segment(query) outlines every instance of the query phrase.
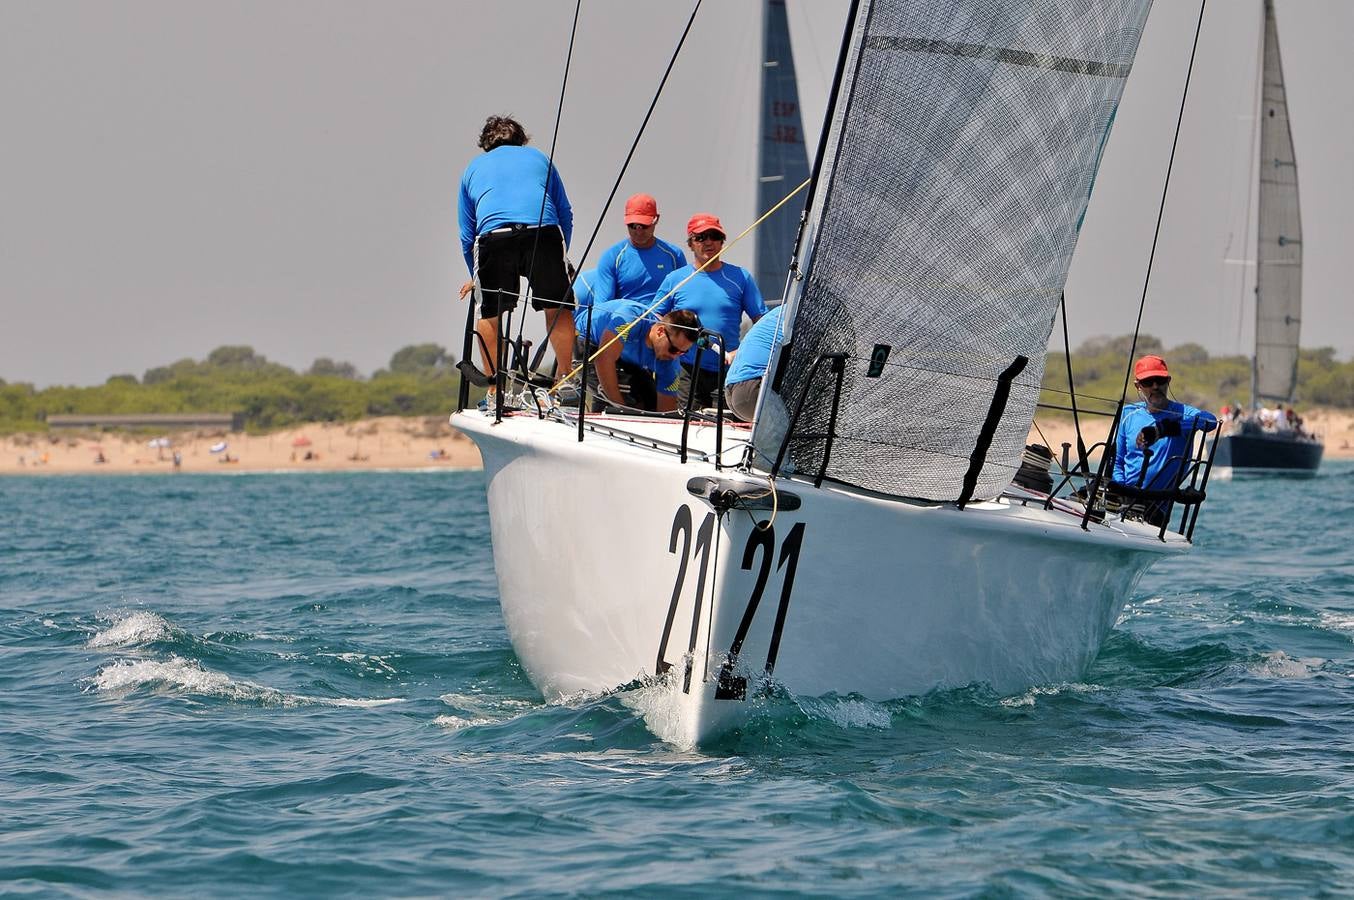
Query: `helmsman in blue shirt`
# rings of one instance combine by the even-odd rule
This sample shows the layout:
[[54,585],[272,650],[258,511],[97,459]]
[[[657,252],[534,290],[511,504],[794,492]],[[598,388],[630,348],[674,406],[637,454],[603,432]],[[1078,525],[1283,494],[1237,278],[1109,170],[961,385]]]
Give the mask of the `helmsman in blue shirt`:
[[701,357],[700,372],[695,371],[695,349],[688,352],[682,359],[683,368],[696,380],[696,402],[702,406],[712,405],[715,390],[719,387],[723,351],[738,350],[742,319],[745,312],[754,323],[768,311],[750,271],[716,257],[724,245],[726,234],[717,216],[700,212],[690,219],[687,226],[688,244],[695,262],[669,275],[659,287],[657,296],[672,295],[658,308],[662,313],[672,309],[688,309],[696,312],[705,328],[721,336],[724,346],[718,350],[706,348]]
[[562,373],[571,369],[575,334],[566,252],[573,226],[572,210],[558,172],[542,152],[527,145],[528,137],[521,125],[509,116],[489,116],[477,141],[484,154],[473,160],[462,175],[459,199],[459,226],[462,249],[473,279],[460,288],[461,299],[477,289],[481,318],[476,327],[488,375],[496,371],[500,314],[516,307],[520,277],[527,277],[532,291],[532,308],[545,312],[548,337]]
[[660,285],[668,275],[686,265],[686,256],[680,247],[656,236],[656,227],[660,217],[656,201],[651,195],[641,193],[630,196],[625,206],[625,222],[629,236],[606,249],[600,256],[593,285],[595,297],[603,301],[615,299],[653,301]]
[[[1170,399],[1166,396],[1172,378],[1165,362],[1160,356],[1147,355],[1136,361],[1134,369],[1135,386],[1143,401],[1125,406],[1115,441],[1114,467],[1112,481],[1118,485],[1149,490],[1172,490],[1178,485],[1185,464],[1192,450],[1191,442],[1195,434],[1211,432],[1217,425],[1217,419],[1210,413]],[[1147,520],[1159,525],[1169,504],[1152,502],[1144,504]]]

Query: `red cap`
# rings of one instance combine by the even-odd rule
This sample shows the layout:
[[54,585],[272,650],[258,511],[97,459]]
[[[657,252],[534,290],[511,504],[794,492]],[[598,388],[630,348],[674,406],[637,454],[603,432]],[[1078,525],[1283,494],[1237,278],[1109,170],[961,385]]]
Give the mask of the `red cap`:
[[687,227],[688,237],[700,233],[712,230],[726,236],[728,235],[717,216],[705,213],[698,213],[689,220]]
[[1154,355],[1147,355],[1142,357],[1135,363],[1134,372],[1135,380],[1139,381],[1155,377],[1171,377],[1165,362],[1161,357]]
[[639,224],[647,226],[652,225],[658,220],[658,210],[655,198],[650,195],[640,193],[632,196],[627,200],[625,207],[625,224]]

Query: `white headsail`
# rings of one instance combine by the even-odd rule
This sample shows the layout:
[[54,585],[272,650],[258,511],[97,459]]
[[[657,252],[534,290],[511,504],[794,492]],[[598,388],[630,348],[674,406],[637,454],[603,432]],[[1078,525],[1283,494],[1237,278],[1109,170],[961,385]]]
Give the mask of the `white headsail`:
[[[775,457],[791,414],[805,401],[785,456],[799,472],[819,472],[832,431],[828,479],[884,493],[938,500],[999,495],[1018,467],[1038,395],[1047,340],[1099,162],[1150,5],[1148,0],[861,0],[799,260],[808,270],[792,298],[791,340],[770,372],[754,437],[762,464]],[[835,378],[817,361],[825,354],[846,355],[836,426],[831,427]],[[985,429],[1003,371],[1009,374],[1009,399]]]

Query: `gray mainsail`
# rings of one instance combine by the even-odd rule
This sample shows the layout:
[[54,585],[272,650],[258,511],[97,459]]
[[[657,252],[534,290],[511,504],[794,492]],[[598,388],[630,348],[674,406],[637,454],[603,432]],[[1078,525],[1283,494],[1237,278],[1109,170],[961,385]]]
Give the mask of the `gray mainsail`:
[[[935,500],[994,497],[1006,488],[1018,467],[1037,400],[1049,334],[1102,153],[1150,6],[1147,0],[864,0],[858,8],[798,264],[808,272],[790,293],[789,339],[770,369],[754,434],[761,466],[776,456],[791,416],[805,399],[785,456],[792,469],[887,494]],[[826,353],[846,356],[839,407],[834,408],[835,378],[819,360]],[[998,375],[1018,368],[1003,410]]]
[[1273,2],[1264,0],[1264,36],[1259,165],[1259,194],[1257,244],[1256,323],[1254,367],[1254,397],[1291,403],[1296,389],[1301,308],[1302,238],[1298,182]]
[[[809,176],[808,158],[802,124],[794,62],[791,49],[785,0],[765,0],[763,20],[763,63],[761,87],[761,131],[759,147],[758,211],[770,209]],[[780,302],[803,205],[801,195],[767,219],[756,233],[756,281],[763,294],[772,305]]]

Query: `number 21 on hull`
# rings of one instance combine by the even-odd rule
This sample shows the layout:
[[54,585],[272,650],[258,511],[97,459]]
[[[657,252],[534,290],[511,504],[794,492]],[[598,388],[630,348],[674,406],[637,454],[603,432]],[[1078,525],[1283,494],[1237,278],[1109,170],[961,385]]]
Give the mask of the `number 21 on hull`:
[[[746,698],[747,677],[736,674],[741,652],[755,621],[774,568],[781,578],[780,592],[769,637],[762,676],[769,681],[773,673],[782,635],[790,608],[796,570],[807,526],[802,522],[791,524],[778,544],[773,522],[762,520],[750,531],[743,549],[740,567],[743,571],[756,572],[756,580],[746,597],[729,596],[726,601],[741,604],[742,614],[722,660],[715,692],[715,699],[741,700]],[[708,511],[697,528],[690,505],[682,504],[674,515],[667,551],[677,557],[674,584],[658,647],[655,671],[660,676],[671,670],[672,664],[667,658],[690,569],[695,566],[690,625],[684,657],[682,693],[690,694],[693,663],[699,635],[702,610],[707,602],[714,603],[717,598],[707,595],[707,584],[718,584],[717,572],[712,571],[712,550],[718,538],[716,513]]]

